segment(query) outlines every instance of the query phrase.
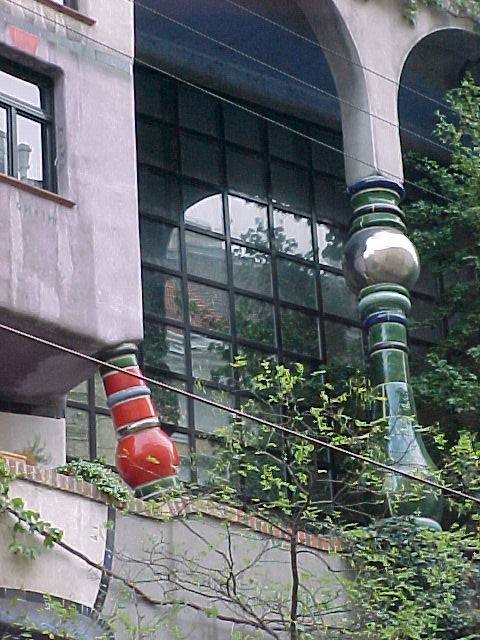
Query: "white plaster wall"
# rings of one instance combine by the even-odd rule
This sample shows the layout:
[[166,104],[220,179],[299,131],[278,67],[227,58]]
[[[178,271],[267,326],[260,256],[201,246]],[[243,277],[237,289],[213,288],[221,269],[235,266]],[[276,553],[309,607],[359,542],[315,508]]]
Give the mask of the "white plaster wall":
[[[100,583],[100,572],[90,568],[85,563],[58,547],[43,550],[40,556],[34,561],[16,557],[7,549],[12,539],[12,517],[4,514],[0,519],[0,587],[44,593],[63,598],[92,608],[96,598]],[[107,512],[106,506],[76,495],[48,488],[25,481],[17,480],[12,483],[11,496],[18,496],[24,499],[26,508],[38,511],[43,519],[64,531],[63,540],[96,562],[102,563],[105,551]]]

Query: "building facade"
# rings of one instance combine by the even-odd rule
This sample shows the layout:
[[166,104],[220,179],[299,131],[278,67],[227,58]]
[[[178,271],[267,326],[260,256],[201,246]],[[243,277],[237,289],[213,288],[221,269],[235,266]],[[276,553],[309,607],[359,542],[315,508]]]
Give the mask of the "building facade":
[[[456,85],[467,70],[477,74],[480,45],[472,22],[439,10],[420,10],[415,26],[404,20],[396,0],[303,0],[170,2],[166,0],[4,0],[0,9],[0,199],[5,218],[0,241],[3,256],[0,298],[3,324],[101,359],[117,357],[122,345],[141,344],[139,360],[147,376],[238,409],[250,396],[230,364],[238,355],[256,364],[266,357],[282,363],[301,361],[309,370],[328,365],[352,370],[373,359],[377,384],[391,400],[390,418],[409,395],[405,327],[407,314],[420,322],[430,315],[438,286],[426,272],[417,280],[415,251],[407,241],[399,202],[405,186],[409,198],[418,195],[405,175],[404,156],[411,149],[442,158],[445,151],[431,143],[433,118],[446,90]],[[17,451],[54,467],[68,458],[104,459],[114,466],[117,440],[110,415],[113,393],[106,394],[95,364],[2,329],[3,367],[0,379],[0,450]],[[179,394],[151,387],[163,428],[177,445],[181,480],[205,483],[214,452],[214,432],[230,415]],[[103,577],[101,571],[79,596],[41,579],[29,590],[29,575],[10,572],[5,588],[57,595],[85,607],[85,637],[96,637],[99,628],[87,626],[112,608],[111,598],[97,600]],[[108,507],[69,495],[60,499],[79,505],[80,520],[100,531],[109,518]],[[447,328],[417,325],[410,334],[410,359],[420,358]],[[141,554],[142,544],[129,549],[130,528],[142,529],[134,515],[118,519],[116,540],[124,553]],[[108,556],[106,531],[86,553],[101,559]],[[362,242],[377,243],[380,226],[385,244],[369,263]],[[226,629],[213,623],[193,637],[225,637]],[[406,468],[428,466],[429,460],[417,452]],[[24,494],[37,503],[49,502],[27,487]],[[425,516],[437,522],[439,512],[426,507]],[[405,419],[402,429],[416,426]],[[379,325],[384,338],[374,337]]]

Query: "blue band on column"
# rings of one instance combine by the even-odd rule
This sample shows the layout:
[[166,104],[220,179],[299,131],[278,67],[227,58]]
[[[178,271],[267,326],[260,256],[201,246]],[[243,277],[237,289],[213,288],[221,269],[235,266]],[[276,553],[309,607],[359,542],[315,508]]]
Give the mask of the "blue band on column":
[[110,408],[122,401],[139,397],[151,395],[151,390],[147,386],[141,385],[143,386],[138,386],[130,387],[124,390],[119,391],[110,395],[107,399],[107,406]]
[[381,311],[372,314],[366,317],[363,323],[363,327],[366,331],[372,326],[376,324],[387,322],[394,322],[399,323],[405,326],[408,326],[408,319],[404,315],[393,312],[387,311]]
[[398,181],[380,176],[371,176],[361,180],[349,186],[346,192],[351,196],[352,196],[361,191],[374,188],[382,188],[394,190],[398,193],[401,199],[403,199],[405,192],[403,185]]

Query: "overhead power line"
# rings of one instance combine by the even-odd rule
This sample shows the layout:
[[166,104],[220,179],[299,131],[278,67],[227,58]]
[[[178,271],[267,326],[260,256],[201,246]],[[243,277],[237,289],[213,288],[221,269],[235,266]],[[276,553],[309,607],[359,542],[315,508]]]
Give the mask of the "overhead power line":
[[[421,477],[373,459],[367,456],[350,451],[344,448],[306,434],[298,432],[290,428],[224,405],[204,397],[159,381],[144,375],[128,372],[131,376],[147,383],[187,397],[228,413],[244,420],[249,420],[288,436],[294,437],[357,460],[388,472],[422,484],[443,493],[465,500],[480,504],[480,498],[436,482],[427,478]],[[122,368],[100,359],[80,352],[76,350],[42,338],[31,333],[19,330],[0,322],[0,329],[10,333],[90,362],[99,366],[106,367],[113,371],[124,372]]]

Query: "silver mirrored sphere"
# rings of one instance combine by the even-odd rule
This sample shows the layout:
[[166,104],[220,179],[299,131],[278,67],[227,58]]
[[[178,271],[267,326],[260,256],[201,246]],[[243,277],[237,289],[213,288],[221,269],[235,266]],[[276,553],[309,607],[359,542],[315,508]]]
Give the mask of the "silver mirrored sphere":
[[408,289],[414,285],[418,278],[420,271],[419,257],[413,244],[401,231],[387,227],[370,227],[356,232],[348,241],[344,249],[343,268],[345,277],[350,288],[356,292],[368,286],[383,283],[392,283],[401,285]]

